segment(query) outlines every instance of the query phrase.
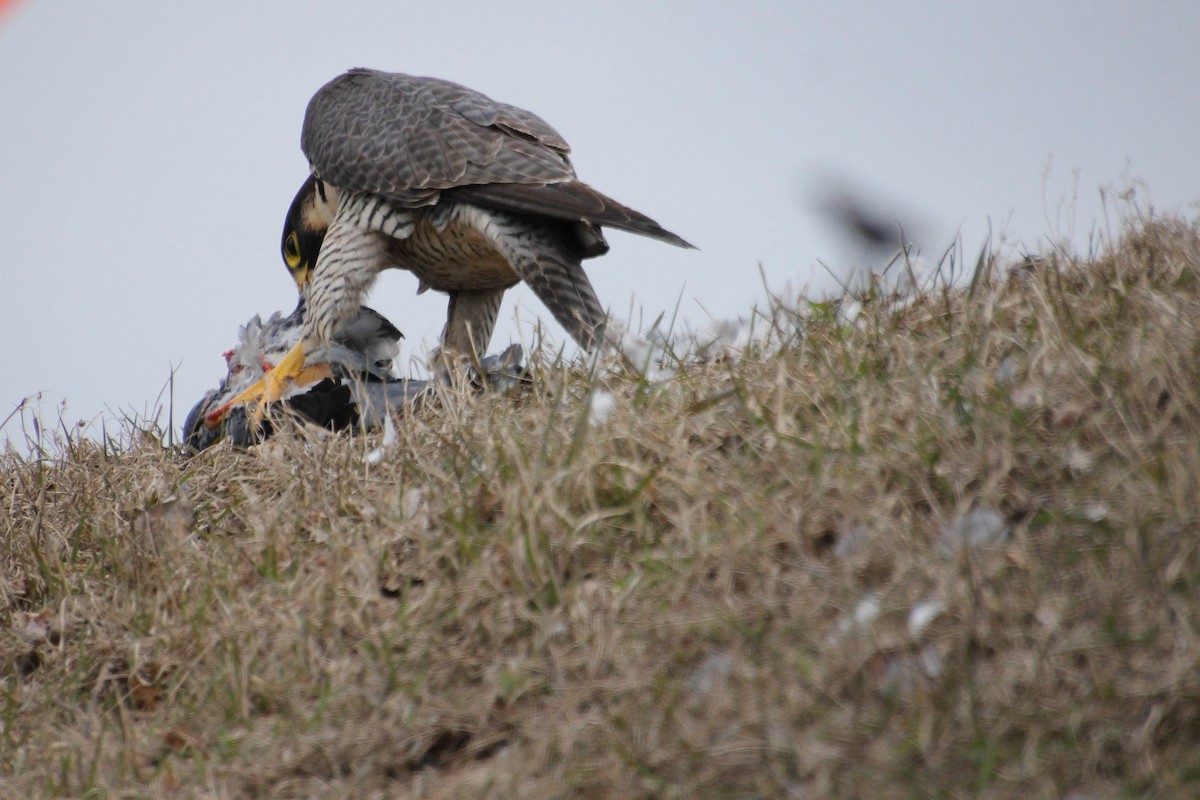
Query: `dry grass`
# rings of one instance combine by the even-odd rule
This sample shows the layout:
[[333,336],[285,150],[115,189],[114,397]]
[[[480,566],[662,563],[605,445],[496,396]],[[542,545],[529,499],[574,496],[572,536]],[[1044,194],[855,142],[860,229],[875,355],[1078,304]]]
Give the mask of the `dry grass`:
[[[1092,264],[1058,258],[962,292],[934,292],[900,309],[870,303],[853,326],[821,306],[804,312],[802,337],[790,346],[689,368],[658,384],[612,374],[594,381],[617,400],[604,420],[588,422],[590,379],[579,369],[540,364],[533,394],[462,399],[400,425],[400,441],[378,465],[363,462],[378,438],[284,436],[248,453],[217,448],[189,461],[149,440],[121,452],[86,442],[63,443],[56,459],[5,458],[0,473],[0,797],[396,798],[705,797],[1200,797],[1200,229],[1177,221],[1141,221]],[[989,545],[954,547],[961,535],[993,539]]]

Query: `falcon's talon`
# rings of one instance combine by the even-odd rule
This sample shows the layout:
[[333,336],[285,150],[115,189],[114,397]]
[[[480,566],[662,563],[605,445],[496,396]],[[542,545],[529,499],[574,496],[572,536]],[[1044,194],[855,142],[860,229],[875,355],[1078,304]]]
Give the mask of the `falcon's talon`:
[[[260,404],[264,406],[282,399],[284,391],[303,371],[305,364],[304,348],[302,339],[276,364],[265,374],[262,380],[262,390],[258,393],[261,397]],[[253,395],[245,399],[252,399]]]
[[[257,401],[256,409],[252,413],[252,421],[257,427],[265,414],[268,405],[281,399],[287,386],[295,384],[298,377],[311,378],[313,382],[332,374],[327,364],[305,368],[303,341],[301,340],[273,367],[251,386],[217,409],[205,416],[204,424],[211,430],[219,426],[232,407]],[[302,381],[300,385],[308,385]]]

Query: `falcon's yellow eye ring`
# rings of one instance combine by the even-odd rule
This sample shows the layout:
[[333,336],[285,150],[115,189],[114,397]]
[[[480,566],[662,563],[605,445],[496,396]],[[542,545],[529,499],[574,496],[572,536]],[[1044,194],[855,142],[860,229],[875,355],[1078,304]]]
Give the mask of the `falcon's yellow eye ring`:
[[300,266],[301,258],[297,234],[292,231],[285,239],[283,251],[285,262],[289,269],[294,270]]

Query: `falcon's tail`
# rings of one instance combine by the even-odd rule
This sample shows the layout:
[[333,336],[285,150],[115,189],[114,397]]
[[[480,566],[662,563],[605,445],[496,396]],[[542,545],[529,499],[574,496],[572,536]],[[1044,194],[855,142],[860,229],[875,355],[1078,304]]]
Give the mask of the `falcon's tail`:
[[682,248],[695,249],[693,245],[662,227],[651,218],[619,203],[580,181],[571,181],[547,184],[496,184],[464,186],[444,191],[444,195],[495,210],[521,213],[559,220],[591,223],[595,225],[612,227],[653,238]]

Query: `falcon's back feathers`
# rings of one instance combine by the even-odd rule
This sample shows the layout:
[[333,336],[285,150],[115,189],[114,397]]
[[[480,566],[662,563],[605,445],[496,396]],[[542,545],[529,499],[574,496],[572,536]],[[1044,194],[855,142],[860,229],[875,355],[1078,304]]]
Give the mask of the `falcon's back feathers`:
[[536,184],[574,179],[574,171],[567,156],[569,148],[558,132],[534,113],[494,101],[478,92],[448,81],[355,68],[324,85],[308,104],[300,144],[316,175],[345,191],[357,191],[380,195],[408,207],[435,203],[438,190],[473,184],[510,183]]
[[[343,191],[377,194],[407,208],[436,204],[441,194],[495,210],[622,229],[684,247],[692,246],[642,214],[619,203],[577,180],[568,155],[571,148],[556,130],[534,113],[495,101],[472,89],[444,80],[355,68],[324,85],[309,102],[300,142],[315,174]],[[596,256],[607,248],[596,248]]]

